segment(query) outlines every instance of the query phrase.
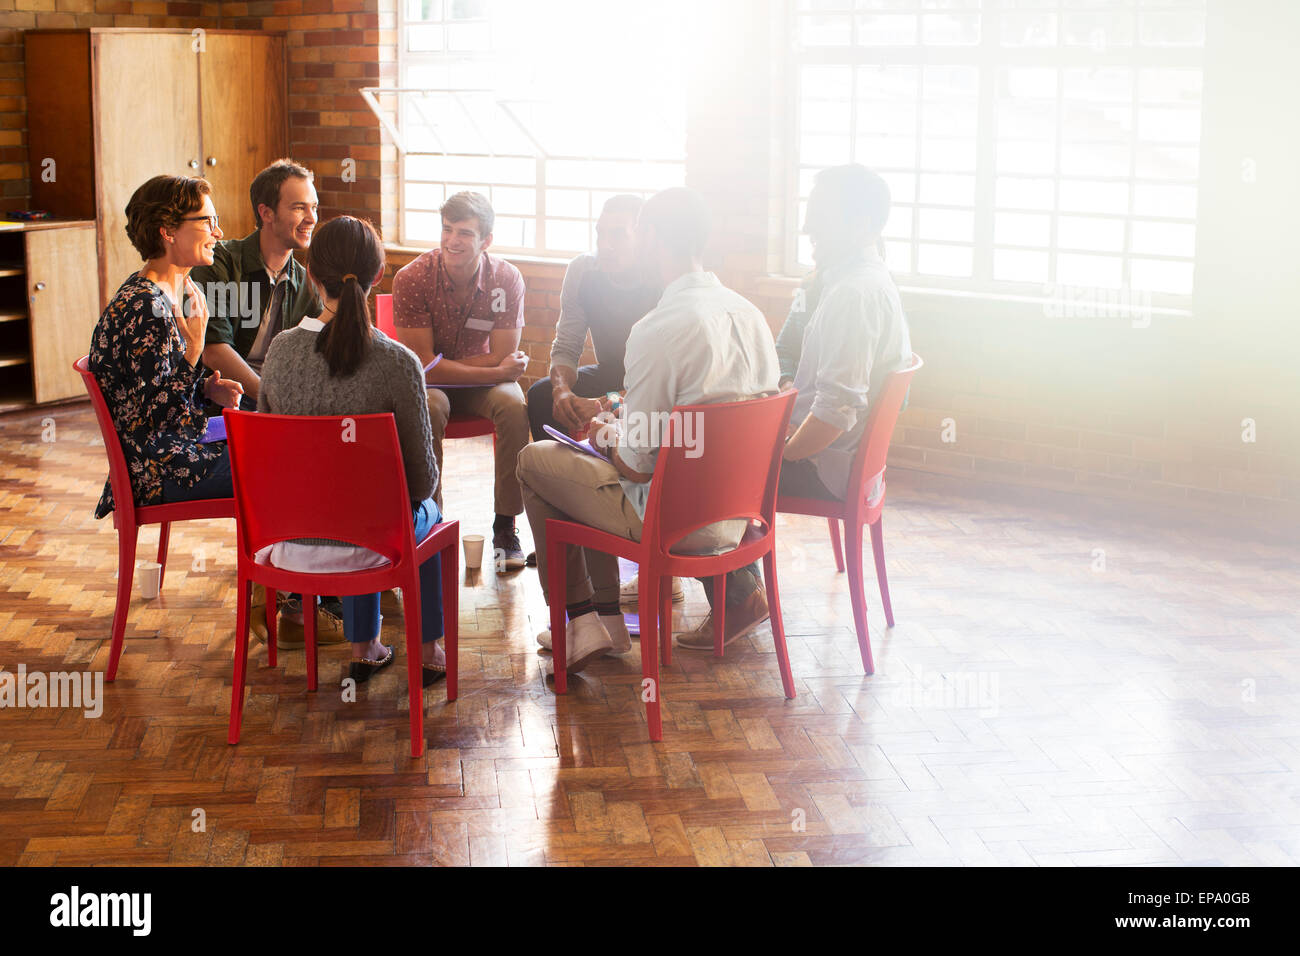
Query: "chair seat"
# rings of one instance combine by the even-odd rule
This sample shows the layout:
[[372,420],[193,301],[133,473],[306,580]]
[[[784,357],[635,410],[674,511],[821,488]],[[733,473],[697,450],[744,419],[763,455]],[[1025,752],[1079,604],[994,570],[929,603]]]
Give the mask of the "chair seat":
[[494,435],[494,425],[490,419],[466,414],[453,414],[448,419],[444,433],[444,438],[449,439],[475,437],[486,435]]

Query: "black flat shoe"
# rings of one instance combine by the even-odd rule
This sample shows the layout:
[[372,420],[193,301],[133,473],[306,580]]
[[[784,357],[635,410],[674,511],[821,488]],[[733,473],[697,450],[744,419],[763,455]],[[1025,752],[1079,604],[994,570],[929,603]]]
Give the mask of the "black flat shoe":
[[422,665],[422,687],[427,688],[442,680],[446,677],[446,670],[445,666],[427,665]]
[[350,663],[348,676],[358,684],[366,683],[374,674],[393,663],[394,653],[393,649],[389,648],[387,656],[380,660],[355,659]]

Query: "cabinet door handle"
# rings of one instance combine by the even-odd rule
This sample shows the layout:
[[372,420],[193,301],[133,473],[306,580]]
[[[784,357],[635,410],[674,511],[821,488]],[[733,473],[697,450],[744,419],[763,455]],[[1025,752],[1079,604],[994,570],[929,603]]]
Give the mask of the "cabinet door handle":
[[196,159],[192,159],[188,164],[189,168],[196,170],[199,168],[199,161]]
[[35,282],[34,290],[38,292],[43,291],[46,287],[46,283],[42,281]]
[[217,165],[217,161],[215,157],[209,156],[206,162],[209,167],[214,167]]

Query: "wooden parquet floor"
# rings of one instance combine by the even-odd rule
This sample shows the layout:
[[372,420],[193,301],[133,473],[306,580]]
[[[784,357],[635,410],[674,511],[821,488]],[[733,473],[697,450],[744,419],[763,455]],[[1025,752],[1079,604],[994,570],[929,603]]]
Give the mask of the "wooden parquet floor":
[[[549,688],[533,634],[547,623],[535,572],[467,579],[461,598],[461,699],[449,705],[441,687],[426,692],[426,757],[409,759],[403,667],[390,668],[346,704],[336,688],[346,649],[322,648],[321,691],[307,693],[302,652],[283,652],[277,670],[253,656],[242,744],[226,745],[234,614],[233,521],[175,525],[167,582],[158,600],[133,602],[122,666],[96,720],[70,709],[0,709],[0,864],[418,865],[1293,864],[1300,862],[1300,578],[1294,546],[1231,539],[1193,525],[1175,527],[953,494],[901,470],[892,477],[885,529],[897,626],[886,631],[871,581],[867,584],[878,674],[861,675],[844,574],[836,575],[823,522],[783,518],[780,569],[797,699],[785,701],[766,627],[715,662],[708,653],[679,651],[663,678],[665,741],[647,742],[636,652],[590,666],[558,700]],[[105,475],[105,458],[87,405],[0,419],[0,665],[9,672],[103,670],[113,606],[115,531],[90,516]],[[446,503],[466,532],[490,527],[490,442],[479,439],[449,443]],[[702,591],[691,581],[683,614],[692,623],[705,613]],[[43,442],[42,416],[54,417],[56,441]],[[140,558],[150,557],[156,533],[144,531]]]

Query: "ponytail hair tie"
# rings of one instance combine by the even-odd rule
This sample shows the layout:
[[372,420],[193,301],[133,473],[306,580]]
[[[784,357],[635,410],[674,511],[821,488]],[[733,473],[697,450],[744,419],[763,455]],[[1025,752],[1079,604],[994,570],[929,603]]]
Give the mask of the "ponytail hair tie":
[[356,274],[348,273],[341,278],[344,283],[350,279],[355,281],[357,278]]

